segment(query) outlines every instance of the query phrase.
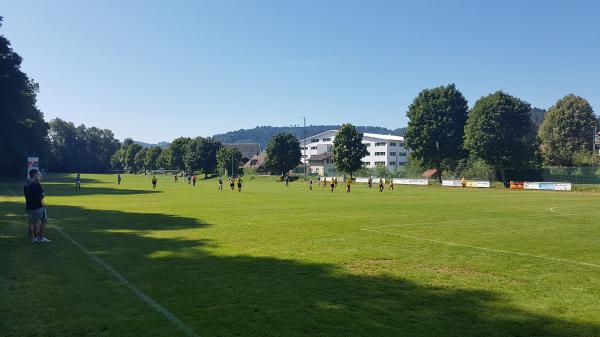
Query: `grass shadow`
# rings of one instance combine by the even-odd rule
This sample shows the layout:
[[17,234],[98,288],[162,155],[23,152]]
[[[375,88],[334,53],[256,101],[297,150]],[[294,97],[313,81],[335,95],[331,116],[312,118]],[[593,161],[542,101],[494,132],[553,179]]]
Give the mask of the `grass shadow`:
[[[208,240],[156,235],[158,231],[173,235],[175,230],[201,230],[211,225],[189,218],[159,214],[144,214],[94,210],[68,206],[52,206],[53,221],[91,251],[127,277],[143,291],[167,308],[188,325],[207,336],[518,336],[600,336],[600,325],[569,321],[548,315],[535,314],[512,306],[503,300],[502,294],[489,291],[427,286],[397,277],[351,274],[332,264],[303,263],[298,261],[242,255],[227,256],[217,255],[210,250],[219,243]],[[14,213],[22,208],[21,204],[4,202],[0,207]],[[50,307],[25,307],[42,317]],[[9,245],[28,245],[13,238]],[[53,236],[57,241],[64,240],[54,231]],[[68,325],[71,317],[60,318]],[[101,313],[98,317],[110,317]]]

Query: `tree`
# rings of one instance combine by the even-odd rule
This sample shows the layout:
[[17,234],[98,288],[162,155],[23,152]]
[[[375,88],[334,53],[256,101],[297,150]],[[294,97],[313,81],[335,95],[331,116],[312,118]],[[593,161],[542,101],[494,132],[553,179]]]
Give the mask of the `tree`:
[[165,149],[163,149],[158,157],[156,165],[160,168],[164,169],[169,170],[173,169],[174,166],[172,160],[172,155],[170,147]]
[[188,144],[191,140],[191,138],[184,137],[180,137],[173,140],[169,147],[171,155],[171,161],[174,168],[178,170],[183,170],[185,167],[184,163],[184,159],[186,152],[188,148]]
[[[1,156],[0,165],[0,175],[15,175],[22,174],[25,167],[25,163],[28,156],[39,156],[43,166],[48,152],[47,141],[48,124],[43,120],[43,115],[36,105],[36,96],[40,87],[20,69],[22,59],[12,48],[8,39],[0,34],[0,152]],[[2,25],[2,17],[0,17],[0,28]]]
[[202,172],[205,176],[206,179],[208,175],[215,172],[217,165],[217,154],[222,145],[218,140],[208,137],[210,138],[201,138],[200,147],[200,156],[201,160],[200,164],[200,168]]
[[560,99],[549,109],[541,126],[539,132],[541,143],[540,147],[543,158],[546,165],[560,166],[570,166],[581,164],[577,158],[581,157],[581,153],[591,153],[593,128],[597,124],[597,120],[592,108],[588,101],[581,97],[571,94]]
[[[132,167],[134,171],[139,171],[144,170],[144,172],[148,169],[150,168],[145,165],[146,157],[146,155],[148,151],[148,148],[142,148],[135,154]],[[133,144],[136,145],[138,144]]]
[[299,165],[301,157],[300,145],[298,139],[290,133],[280,133],[273,137],[267,146],[266,153],[267,158],[265,164],[268,169],[272,172],[281,173],[282,175]]
[[210,173],[215,171],[217,163],[217,152],[222,147],[221,143],[211,138],[207,138],[197,137],[197,138],[190,140],[187,144],[183,161],[185,169],[189,172],[200,171],[205,174],[205,178]]
[[465,129],[465,147],[473,157],[480,158],[500,172],[502,181],[506,183],[505,169],[520,167],[533,160],[535,154],[536,142],[535,130],[530,117],[531,108],[529,104],[515,97],[508,95],[500,90],[478,100],[468,114],[468,118]]
[[437,168],[437,178],[441,183],[441,174],[443,169],[464,156],[464,131],[468,108],[466,99],[454,84],[446,85],[421,91],[410,106],[407,115],[409,119],[408,127],[405,136],[406,142],[411,151],[411,156],[422,161],[425,166]]
[[341,126],[336,135],[333,144],[333,158],[338,171],[349,173],[352,179],[353,173],[362,168],[362,158],[369,154],[366,144],[362,144],[363,134],[358,132],[354,126],[348,123]]
[[50,155],[48,160],[50,169],[54,171],[71,172],[104,172],[111,168],[111,159],[113,155],[119,148],[119,142],[115,138],[111,130],[93,127],[87,128],[84,124],[77,127],[72,123],[57,118],[49,122],[49,133]]
[[141,145],[133,143],[133,141],[126,139],[124,144],[128,144],[124,147],[123,154],[123,164],[124,168],[135,173],[139,169],[143,168],[143,157],[140,157],[136,164],[136,156],[139,152],[143,150],[143,148]]
[[144,164],[145,168],[152,169],[158,169],[158,159],[162,152],[162,148],[161,148],[157,146],[153,146],[153,147],[148,148],[145,154],[144,160]]
[[233,147],[221,147],[217,153],[217,166],[220,171],[224,172],[228,172],[228,176],[234,176],[238,174],[238,169],[242,159],[242,154],[237,148]]

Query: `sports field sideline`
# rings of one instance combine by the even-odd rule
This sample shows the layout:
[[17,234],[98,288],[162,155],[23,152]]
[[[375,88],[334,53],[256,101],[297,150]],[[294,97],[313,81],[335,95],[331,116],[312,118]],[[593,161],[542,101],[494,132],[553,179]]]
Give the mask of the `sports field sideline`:
[[146,176],[124,175],[121,187],[113,175],[82,175],[82,190],[73,189],[73,176],[64,175],[44,183],[52,243],[34,245],[27,240],[21,182],[0,181],[0,336],[453,336],[600,336],[600,193],[461,189],[397,186],[395,191],[368,190],[366,185],[354,184],[352,194],[346,194],[342,183],[334,193],[316,186],[312,192],[304,182],[292,182],[288,188],[271,178],[245,179],[243,192],[218,191],[216,179],[202,180],[194,187],[161,175],[155,192]]

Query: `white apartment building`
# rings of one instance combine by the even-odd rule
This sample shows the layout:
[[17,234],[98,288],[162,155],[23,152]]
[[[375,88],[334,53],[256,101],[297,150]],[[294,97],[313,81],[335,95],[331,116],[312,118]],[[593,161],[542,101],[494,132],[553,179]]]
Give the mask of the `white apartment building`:
[[[365,167],[373,168],[379,165],[384,165],[391,171],[395,170],[397,166],[406,164],[409,151],[405,146],[404,137],[391,135],[364,133],[362,142],[366,144],[369,155],[365,156],[362,160]],[[302,163],[306,163],[313,156],[325,153],[332,152],[333,146],[333,141],[338,131],[336,130],[329,130],[300,141],[302,156]]]

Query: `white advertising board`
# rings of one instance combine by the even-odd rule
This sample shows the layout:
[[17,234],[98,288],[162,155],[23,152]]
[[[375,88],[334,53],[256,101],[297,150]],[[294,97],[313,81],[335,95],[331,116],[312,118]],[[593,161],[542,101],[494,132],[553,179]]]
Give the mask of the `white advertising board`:
[[459,180],[442,180],[442,186],[447,187],[462,187],[462,182]]
[[394,178],[393,181],[394,184],[405,185],[419,185],[423,186],[428,185],[429,182],[428,179],[408,179],[398,178]]
[[467,187],[484,188],[490,188],[490,182],[488,181],[467,181],[466,184]]
[[571,183],[549,182],[525,182],[524,184],[524,188],[526,189],[539,190],[544,190],[565,191],[571,191],[572,189],[572,185]]

